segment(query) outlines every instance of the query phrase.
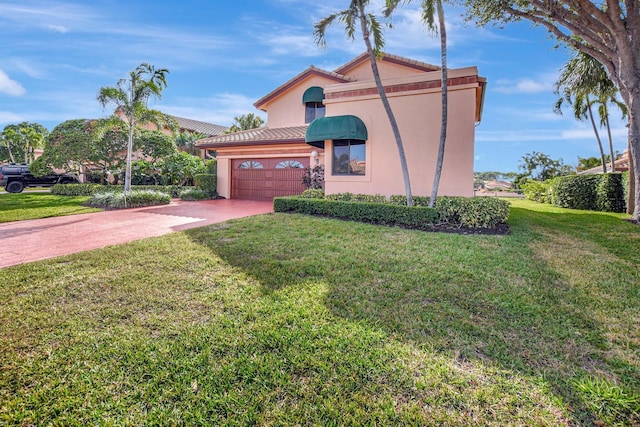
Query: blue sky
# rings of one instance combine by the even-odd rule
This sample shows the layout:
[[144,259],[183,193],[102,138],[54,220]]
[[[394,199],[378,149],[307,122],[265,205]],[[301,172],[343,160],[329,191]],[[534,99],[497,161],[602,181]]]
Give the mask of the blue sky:
[[[350,43],[339,25],[329,29],[327,49],[316,47],[312,34],[313,22],[348,5],[348,0],[187,0],[183,1],[101,0],[82,2],[47,0],[0,1],[0,129],[8,124],[24,121],[38,122],[50,129],[67,119],[103,117],[110,114],[95,101],[100,86],[111,86],[142,62],[169,69],[168,84],[161,101],[152,106],[166,113],[228,126],[235,116],[255,111],[252,103],[310,65],[333,70],[365,50],[362,39]],[[482,123],[476,128],[475,171],[515,171],[522,156],[535,150],[576,165],[578,157],[598,156],[598,149],[589,123],[576,121],[568,110],[563,117],[553,113],[552,108],[557,96],[553,94],[553,85],[569,53],[566,49],[554,49],[555,42],[542,30],[525,23],[499,28],[478,28],[464,22],[460,11],[448,8],[449,67],[477,66],[488,83]],[[417,9],[402,7],[393,19],[394,28],[386,31],[387,52],[435,64],[440,63],[439,40],[423,29]],[[613,122],[614,148],[622,152],[626,147],[626,129],[617,116]],[[381,10],[382,0],[372,0],[372,11]]]

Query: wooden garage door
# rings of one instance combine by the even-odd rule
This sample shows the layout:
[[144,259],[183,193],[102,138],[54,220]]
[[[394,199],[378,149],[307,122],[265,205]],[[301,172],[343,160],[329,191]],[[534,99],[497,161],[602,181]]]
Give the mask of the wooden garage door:
[[232,168],[231,197],[235,199],[266,200],[271,200],[275,197],[299,194],[303,192],[302,178],[304,170],[309,164],[309,158],[303,157],[299,158],[272,158],[238,159],[232,161]]

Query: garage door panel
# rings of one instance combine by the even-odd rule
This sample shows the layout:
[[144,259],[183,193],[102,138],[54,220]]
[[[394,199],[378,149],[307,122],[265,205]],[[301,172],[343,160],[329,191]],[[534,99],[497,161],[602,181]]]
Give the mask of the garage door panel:
[[301,165],[306,168],[309,164],[309,158],[257,158],[255,159],[237,159],[232,161],[232,198],[259,200],[271,200],[275,197],[300,194],[305,190],[302,184],[303,168],[287,167],[293,165]]

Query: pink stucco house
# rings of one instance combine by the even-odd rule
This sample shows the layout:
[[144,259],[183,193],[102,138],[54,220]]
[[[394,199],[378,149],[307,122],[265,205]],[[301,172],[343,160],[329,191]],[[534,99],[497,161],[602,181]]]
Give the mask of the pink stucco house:
[[[325,190],[326,194],[347,192],[384,195],[405,194],[398,153],[391,128],[378,95],[367,54],[363,54],[333,71],[324,70],[311,66],[257,101],[255,107],[267,113],[267,125],[262,128],[206,138],[198,141],[198,148],[216,151],[218,160],[218,194],[228,198],[268,200],[274,197],[301,193],[304,189],[301,184],[302,168],[318,164],[325,165]],[[417,195],[430,195],[440,134],[441,106],[441,76],[440,67],[386,53],[378,62],[382,80],[398,123],[405,147],[413,193]],[[486,79],[479,76],[476,66],[448,70],[449,106],[449,121],[444,164],[439,195],[473,196],[474,129],[481,119]]]

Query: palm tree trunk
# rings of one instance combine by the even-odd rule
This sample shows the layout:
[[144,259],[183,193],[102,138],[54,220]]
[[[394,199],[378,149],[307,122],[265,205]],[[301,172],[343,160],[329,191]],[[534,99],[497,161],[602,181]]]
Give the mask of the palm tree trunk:
[[436,0],[439,23],[441,50],[441,61],[442,65],[441,69],[442,79],[441,87],[442,105],[441,131],[437,159],[431,195],[429,202],[429,207],[434,207],[436,201],[443,164],[446,139],[448,115],[448,84],[447,61],[447,55],[446,34],[443,5],[441,0]]
[[374,77],[377,89],[390,123],[395,139],[400,160],[407,201],[407,206],[413,206],[413,202],[410,179],[406,157],[398,125],[385,92],[384,86],[382,84],[381,79],[377,65],[376,58],[369,37],[369,33],[364,6],[360,1],[358,5],[359,11],[359,17],[361,25],[363,37],[369,56]]
[[598,145],[600,151],[603,171],[603,173],[607,173],[606,162],[605,156],[602,144],[597,128],[594,118],[591,105],[591,100],[587,99],[588,114],[595,134]]
[[608,118],[608,110],[606,104],[606,103],[603,104],[604,110],[604,117],[606,129],[607,130],[611,162],[611,168],[610,170],[613,174],[615,171],[615,158],[612,140],[612,138],[609,119]]
[[124,190],[125,194],[131,191],[131,167],[132,159],[131,161],[133,147],[133,143],[134,121],[129,121],[129,127],[126,158]]
[[9,140],[6,140],[6,144],[8,152],[8,153],[10,160],[11,163],[15,163],[15,159],[11,150],[11,144]]

